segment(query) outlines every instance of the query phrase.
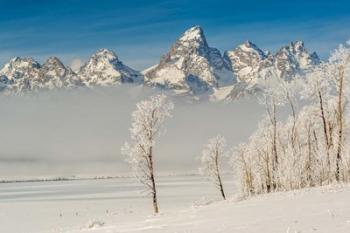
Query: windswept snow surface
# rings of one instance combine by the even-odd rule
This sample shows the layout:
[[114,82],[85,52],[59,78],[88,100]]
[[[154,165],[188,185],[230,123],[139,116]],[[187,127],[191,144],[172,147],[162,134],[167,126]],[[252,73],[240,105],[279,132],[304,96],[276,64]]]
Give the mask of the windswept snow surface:
[[[331,186],[291,192],[269,194],[251,198],[247,200],[240,200],[232,197],[227,201],[220,201],[220,197],[211,184],[202,177],[193,176],[160,177],[159,189],[161,213],[153,216],[149,198],[141,198],[138,192],[140,187],[129,178],[125,178],[102,180],[90,180],[51,182],[27,183],[19,185],[15,183],[9,184],[0,184],[0,232],[13,233],[32,233],[50,232],[81,233],[86,232],[95,233],[145,232],[150,233],[233,233],[259,233],[263,232],[274,233],[307,233],[311,232],[334,233],[350,233],[350,186]],[[232,196],[234,192],[231,180],[231,175],[225,175],[225,182],[228,194]]]
[[[77,232],[91,230],[91,228],[109,227],[126,223],[140,222],[151,217],[153,209],[150,197],[145,196],[142,192],[143,188],[134,178],[115,178],[100,180],[83,180],[15,183],[0,183],[0,233],[29,233],[64,232]],[[159,205],[162,213],[175,212],[189,208],[194,205],[220,200],[220,196],[212,183],[205,177],[189,175],[187,176],[178,176],[156,177],[158,184]],[[224,181],[227,186],[227,193],[234,193],[231,175],[224,176]],[[118,232],[115,228],[112,232]]]

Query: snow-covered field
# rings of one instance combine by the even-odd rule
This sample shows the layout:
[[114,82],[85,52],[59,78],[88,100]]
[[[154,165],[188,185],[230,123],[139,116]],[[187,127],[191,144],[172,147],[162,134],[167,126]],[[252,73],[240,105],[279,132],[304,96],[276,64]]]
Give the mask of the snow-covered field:
[[325,187],[293,192],[269,194],[241,201],[231,197],[234,193],[234,185],[230,180],[230,176],[226,175],[224,184],[231,199],[227,201],[220,201],[220,196],[209,181],[200,176],[183,176],[163,177],[159,179],[159,190],[161,215],[153,216],[149,198],[143,198],[139,191],[141,187],[130,178],[124,178],[100,180],[87,180],[0,184],[0,232],[9,233],[30,233],[53,232],[79,233],[84,232],[102,233],[133,232],[206,233],[225,232],[256,233],[267,232],[271,233],[278,232],[288,233],[303,232],[346,233],[350,232],[350,186],[340,187]]
[[[95,221],[101,221],[106,222],[106,226],[113,224],[117,225],[127,222],[140,221],[151,216],[153,211],[150,198],[142,194],[143,187],[132,178],[118,178],[114,179],[61,181],[41,182],[9,183],[0,184],[0,233],[29,233],[52,232],[65,232],[78,231],[87,228]],[[176,176],[172,177],[159,177],[159,199],[160,209],[163,213],[174,212],[187,208],[198,203],[205,203],[209,200],[219,200],[220,198],[213,185],[203,177],[193,176]],[[228,191],[232,192],[233,182],[231,184],[227,176]]]

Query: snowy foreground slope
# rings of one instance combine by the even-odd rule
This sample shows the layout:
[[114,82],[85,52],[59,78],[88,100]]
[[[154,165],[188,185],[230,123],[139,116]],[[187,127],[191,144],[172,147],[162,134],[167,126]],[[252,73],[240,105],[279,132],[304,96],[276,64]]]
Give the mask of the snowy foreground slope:
[[[149,199],[140,197],[138,191],[140,187],[129,178],[102,180],[85,180],[58,182],[46,182],[15,184],[0,184],[0,232],[32,233],[51,232],[80,233],[84,232],[95,233],[142,232],[197,233],[233,232],[246,233],[265,232],[272,233],[319,232],[330,233],[334,232],[341,233],[350,232],[350,186],[338,186],[324,187],[285,193],[276,193],[252,198],[248,200],[238,201],[233,198],[228,201],[220,201],[215,189],[202,177],[191,176],[161,177],[159,188],[161,213],[157,216],[152,215]],[[234,194],[233,185],[227,175],[225,182],[228,188],[228,194]]]
[[350,232],[350,187],[344,188],[320,188],[302,192],[272,194],[240,202],[232,201],[212,203],[211,205],[194,208],[190,208],[175,212],[165,213],[159,216],[151,216],[138,221],[127,221],[120,224],[115,224],[118,218],[110,218],[105,226],[93,229],[83,229],[67,232],[92,232],[96,233],[119,232],[164,232],[168,233],[172,232],[211,233],[218,232],[229,233],[233,232],[246,233],[256,233],[267,232],[271,233],[284,232],[288,233],[317,232],[330,233],[334,232],[341,233]]

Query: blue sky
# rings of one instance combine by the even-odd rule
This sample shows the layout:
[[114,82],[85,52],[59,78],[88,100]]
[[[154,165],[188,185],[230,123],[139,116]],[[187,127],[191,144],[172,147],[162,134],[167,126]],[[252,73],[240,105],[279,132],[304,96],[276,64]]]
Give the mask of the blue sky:
[[274,0],[255,1],[215,0],[204,0],[200,1],[188,0],[155,0],[151,1],[141,0],[100,0],[96,1],[80,0],[51,1],[45,0],[0,0],[1,4],[0,25],[0,66],[14,56],[30,56],[42,62],[49,56],[57,56],[69,65],[73,62],[84,61],[99,48],[108,48],[114,50],[125,64],[137,69],[142,69],[158,62],[161,55],[165,53],[180,34],[188,28],[194,25],[202,25],[210,46],[218,48],[222,51],[233,48],[246,40],[250,40],[257,44],[261,49],[274,51],[279,47],[293,40],[304,40],[308,49],[317,52],[322,58],[326,58],[331,50],[335,48],[339,43],[343,43],[350,38],[350,1],[340,0],[327,1],[323,0],[296,0],[292,1]]

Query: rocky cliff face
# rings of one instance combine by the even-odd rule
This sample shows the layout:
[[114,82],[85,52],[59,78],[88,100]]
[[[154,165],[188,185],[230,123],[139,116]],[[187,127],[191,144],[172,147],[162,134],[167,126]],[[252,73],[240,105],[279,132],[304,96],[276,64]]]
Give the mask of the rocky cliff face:
[[50,57],[41,67],[39,73],[39,79],[42,83],[42,87],[47,87],[48,89],[63,88],[72,88],[82,86],[84,86],[79,78],[69,67],[65,67],[61,61],[58,58],[54,57]]
[[201,27],[197,26],[189,29],[178,39],[167,54],[162,57],[159,64],[149,69],[144,72],[146,84],[157,86],[165,88],[175,89],[179,92],[190,93],[202,93],[211,89],[234,82],[234,76],[224,61],[218,49],[209,47]]
[[224,52],[224,56],[225,62],[229,65],[239,81],[242,82],[255,82],[254,79],[258,77],[260,72],[265,68],[273,65],[273,57],[271,54],[263,52],[263,51],[250,41],[248,41],[233,50]]
[[267,72],[270,71],[279,77],[285,80],[289,80],[297,74],[301,74],[315,65],[319,64],[320,61],[316,53],[310,54],[306,49],[303,42],[299,41],[293,42],[279,49],[277,53],[273,55],[269,52],[264,52],[254,44],[248,41],[233,50],[225,52],[224,56],[226,63],[230,65],[238,80],[250,83],[256,83],[258,78],[266,78]]
[[286,80],[290,80],[295,75],[299,73],[303,73],[303,72],[320,63],[320,60],[318,56],[315,52],[310,54],[305,47],[303,41],[298,41],[292,42],[290,44],[283,47],[275,54],[274,59],[274,65],[277,70],[280,77]]

